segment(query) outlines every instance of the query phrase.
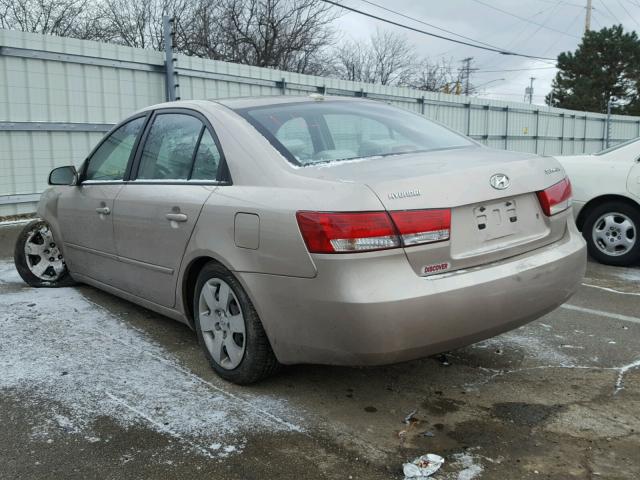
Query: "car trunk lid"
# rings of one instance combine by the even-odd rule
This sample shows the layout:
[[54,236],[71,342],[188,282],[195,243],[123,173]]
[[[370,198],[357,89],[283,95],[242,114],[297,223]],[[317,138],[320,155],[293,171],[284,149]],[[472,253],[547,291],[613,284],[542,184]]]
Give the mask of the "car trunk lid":
[[[553,242],[563,235],[565,225],[544,214],[535,192],[546,188],[562,179],[564,174],[554,159],[477,147],[341,162],[300,169],[306,174],[338,181],[364,183],[372,190],[388,211],[432,209],[451,209],[450,239],[441,242],[405,247],[407,259],[418,275],[430,275],[480,265],[523,253]],[[495,174],[503,181],[506,175],[508,185],[491,183],[491,179]]]

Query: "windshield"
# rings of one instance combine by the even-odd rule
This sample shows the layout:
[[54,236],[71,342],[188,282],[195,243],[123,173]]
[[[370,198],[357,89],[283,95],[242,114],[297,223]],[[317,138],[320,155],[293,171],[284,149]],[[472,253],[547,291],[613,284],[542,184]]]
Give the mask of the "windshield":
[[619,149],[635,143],[640,141],[640,138],[635,138],[628,140],[608,148],[594,154],[595,155],[603,155]]
[[319,101],[290,104],[274,105],[237,110],[258,130],[292,163],[303,166],[326,162],[341,161],[367,157],[384,156],[470,146],[475,145],[471,140],[423,117],[382,103],[371,101]]

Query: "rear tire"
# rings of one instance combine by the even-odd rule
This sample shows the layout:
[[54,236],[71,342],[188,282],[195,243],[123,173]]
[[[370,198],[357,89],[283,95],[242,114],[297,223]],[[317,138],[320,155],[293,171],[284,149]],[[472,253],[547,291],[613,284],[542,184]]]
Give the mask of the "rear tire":
[[245,291],[235,277],[223,266],[215,262],[209,262],[202,270],[197,279],[193,304],[195,326],[199,342],[209,363],[219,376],[228,381],[241,385],[253,383],[273,375],[278,369],[279,365],[257,313]]
[[22,279],[29,285],[33,287],[62,287],[73,286],[75,282],[70,275],[58,244],[46,222],[41,220],[34,220],[25,226],[17,239],[14,252],[14,262],[17,270]]
[[609,201],[596,206],[589,211],[583,224],[582,233],[587,243],[589,254],[600,263],[616,266],[627,266],[635,264],[640,261],[640,241],[638,237],[640,225],[640,207],[636,207],[620,201]]

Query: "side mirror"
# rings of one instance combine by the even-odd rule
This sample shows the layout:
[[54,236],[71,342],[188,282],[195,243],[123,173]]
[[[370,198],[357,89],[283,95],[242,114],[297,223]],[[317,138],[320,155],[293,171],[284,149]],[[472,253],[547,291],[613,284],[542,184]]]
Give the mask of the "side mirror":
[[49,175],[48,182],[49,185],[76,185],[78,180],[78,174],[74,166],[62,166],[64,167],[59,167],[52,170]]

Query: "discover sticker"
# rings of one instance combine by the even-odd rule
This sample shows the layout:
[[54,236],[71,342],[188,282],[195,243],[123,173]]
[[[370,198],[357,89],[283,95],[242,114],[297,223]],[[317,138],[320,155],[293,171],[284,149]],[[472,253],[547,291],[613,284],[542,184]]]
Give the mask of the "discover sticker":
[[446,271],[450,268],[450,263],[448,262],[444,262],[435,264],[428,265],[423,267],[422,272],[424,274],[431,274],[438,273]]

